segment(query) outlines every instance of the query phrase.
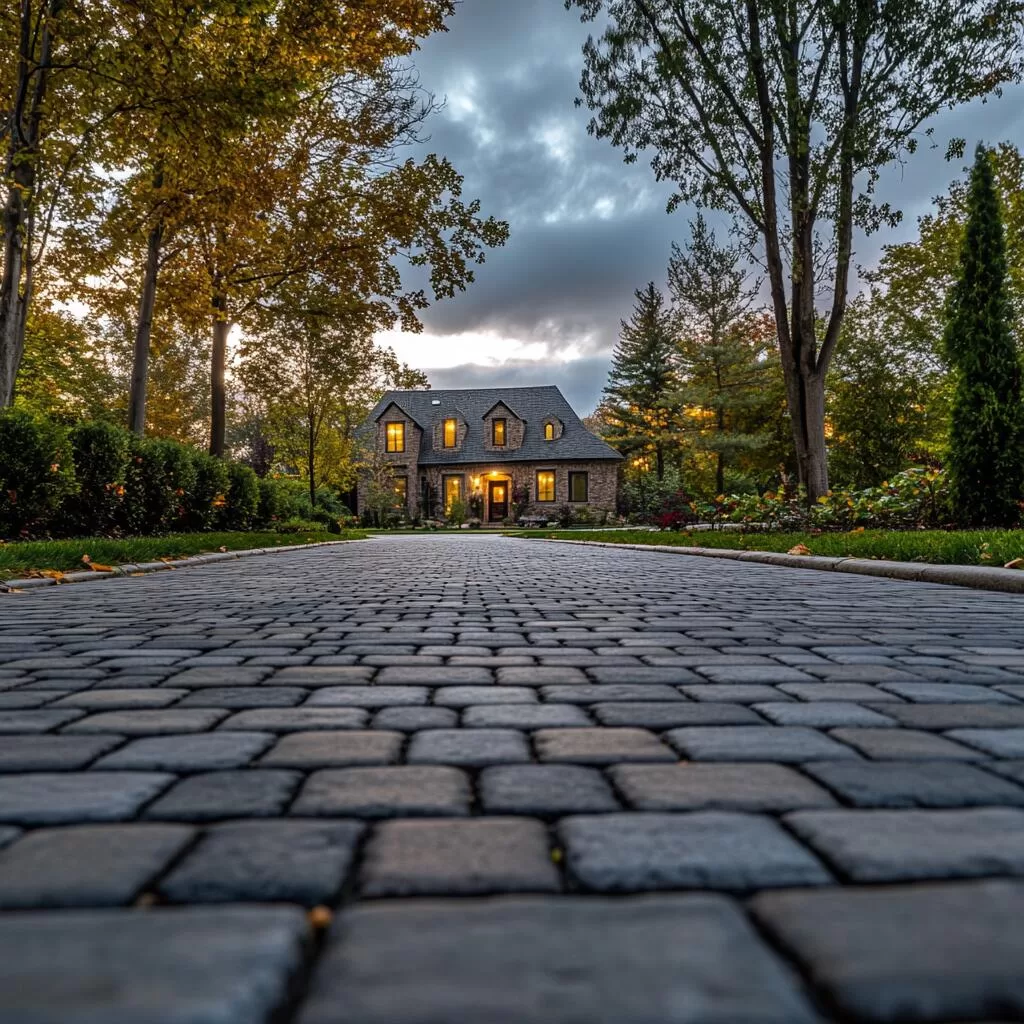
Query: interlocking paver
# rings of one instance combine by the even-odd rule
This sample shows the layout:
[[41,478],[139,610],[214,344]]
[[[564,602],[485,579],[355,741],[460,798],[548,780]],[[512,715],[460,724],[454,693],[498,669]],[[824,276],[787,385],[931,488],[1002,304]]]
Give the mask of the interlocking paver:
[[361,892],[369,897],[453,894],[476,895],[506,892],[539,892],[558,891],[561,882],[552,860],[546,829],[537,821],[526,818],[495,818],[388,822],[377,827],[367,846],[360,881]]
[[817,986],[851,1019],[879,1024],[901,1021],[989,1021],[1019,1019],[1024,1015],[1024,931],[1018,925],[1024,910],[1024,883],[991,881],[872,889],[837,889],[759,894],[752,903],[758,920],[792,953]]
[[210,827],[197,844],[159,884],[159,891],[168,901],[179,903],[230,902],[292,902],[315,905],[333,901],[343,884],[354,857],[356,845],[365,828],[358,822],[292,821],[248,821],[230,822]]
[[[1018,596],[650,552],[546,544],[471,533],[390,537],[17,596],[0,620],[0,721],[17,727],[0,741],[0,854],[21,901],[125,904],[109,913],[44,909],[0,914],[0,1021],[34,1024],[18,992],[30,991],[37,1024],[326,1021],[408,1024],[477,1019],[502,1024],[772,1024],[815,1019],[992,1021],[1020,1016],[1002,964],[1020,964],[1011,941],[985,934],[992,970],[951,946],[952,959],[968,964],[955,985],[928,976],[899,948],[880,960],[886,976],[857,975],[865,1001],[853,1013],[806,954],[766,924],[755,934],[731,899],[667,892],[709,888],[745,894],[782,887],[858,898],[872,880],[898,901],[909,883],[933,909],[968,876],[1024,872],[1024,623]],[[151,906],[211,900],[341,905],[310,1000],[308,926],[298,907],[273,954],[240,932],[236,910]],[[894,918],[909,945],[943,942],[942,930],[1003,927],[985,908],[932,916],[932,931],[909,937],[907,918]],[[54,938],[9,957],[3,930],[23,919],[61,921]],[[188,839],[174,854],[153,853],[143,841],[154,827]],[[127,837],[122,858],[105,853],[94,834]],[[843,913],[828,911],[816,925],[835,936],[845,927]],[[907,1006],[891,1001],[891,983],[907,983]],[[101,943],[102,934],[134,936],[123,948]],[[820,999],[814,1012],[802,994],[806,982]]]
[[730,764],[687,763],[675,765],[620,765],[610,769],[610,777],[631,807],[647,811],[719,810],[773,812],[834,806],[835,802],[826,791],[793,769],[781,765],[752,763]]
[[847,810],[794,812],[786,817],[786,825],[850,878],[859,882],[891,882],[930,879],[1024,874],[1024,810],[1013,808],[985,808],[958,810]]
[[126,904],[180,852],[193,837],[193,829],[178,825],[130,824],[126,825],[93,825],[37,830],[29,833],[0,852],[0,909],[99,907]]
[[305,915],[297,908],[267,906],[230,908],[168,908],[139,913],[126,911],[16,912],[0,916],[0,1019],[25,1024],[178,1024],[184,1021],[224,1024],[264,1024],[286,1002],[291,988],[303,968],[308,929]]
[[857,807],[886,808],[942,808],[1008,805],[1024,805],[1024,789],[1008,783],[974,766],[953,761],[831,761],[806,763],[802,770]]
[[309,1003],[299,1024],[331,1024],[341,1004],[352,1024],[426,1024],[430,1021],[487,1021],[496,1024],[647,1024],[655,1021],[672,1024],[812,1024],[816,1016],[792,975],[759,939],[740,911],[725,898],[703,895],[618,900],[572,897],[527,897],[481,900],[409,901],[368,905],[343,914],[313,981]]
[[569,817],[562,820],[557,831],[566,848],[566,860],[569,871],[582,887],[593,890],[631,892],[655,889],[683,889],[702,888],[740,890],[828,883],[831,877],[819,861],[769,817],[748,814],[717,812],[697,812],[680,814],[659,813]]

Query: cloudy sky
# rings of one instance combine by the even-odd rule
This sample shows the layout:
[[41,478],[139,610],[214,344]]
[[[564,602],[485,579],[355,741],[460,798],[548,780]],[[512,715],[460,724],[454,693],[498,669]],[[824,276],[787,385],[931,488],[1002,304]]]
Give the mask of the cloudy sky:
[[[427,39],[414,59],[423,86],[447,104],[431,121],[425,150],[445,154],[465,177],[465,198],[480,197],[485,212],[510,222],[511,237],[505,248],[492,252],[468,291],[425,312],[423,334],[386,333],[379,340],[394,347],[402,359],[427,371],[434,388],[557,384],[580,414],[590,413],[598,402],[621,319],[630,314],[634,290],[650,280],[663,283],[672,241],[687,239],[689,210],[665,213],[669,187],[656,182],[648,164],[624,165],[619,150],[587,135],[588,111],[574,107],[582,61],[581,48],[589,30],[558,0],[463,0],[446,33]],[[1024,146],[1024,89],[1014,89],[998,100],[950,111],[935,122],[939,152],[927,149],[884,177],[882,195],[905,211],[901,231],[883,238],[858,239],[857,261],[869,265],[880,242],[914,236],[914,220],[961,170],[959,164],[947,164],[940,155],[949,137],[964,136],[971,151],[976,142],[1009,140]]]

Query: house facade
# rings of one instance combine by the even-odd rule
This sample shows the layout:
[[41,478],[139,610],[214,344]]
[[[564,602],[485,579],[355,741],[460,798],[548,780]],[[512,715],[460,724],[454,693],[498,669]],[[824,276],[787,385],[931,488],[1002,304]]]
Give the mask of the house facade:
[[[592,512],[615,512],[617,468],[622,456],[585,427],[556,386],[493,389],[390,391],[381,398],[361,430],[365,440],[376,454],[376,464],[390,470],[396,508],[403,509],[408,517],[443,518],[455,502],[463,502],[468,514],[478,514],[484,523],[500,523],[516,514],[554,517],[561,505]],[[361,477],[358,487],[358,511],[366,509],[367,476]]]

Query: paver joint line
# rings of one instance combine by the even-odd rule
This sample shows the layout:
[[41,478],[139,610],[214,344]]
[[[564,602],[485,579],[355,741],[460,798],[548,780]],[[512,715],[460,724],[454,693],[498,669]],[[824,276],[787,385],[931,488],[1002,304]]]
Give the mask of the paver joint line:
[[[189,563],[218,570],[141,576],[116,587],[26,589],[0,623],[0,1024],[337,1024],[439,1024],[801,1024],[1023,1020],[1024,900],[1024,619],[1014,594],[900,583],[852,572],[772,573],[769,558],[678,558],[681,550],[566,544],[441,534],[275,549],[274,560],[228,555]],[[324,923],[331,909],[334,922],[311,943],[311,922]]]

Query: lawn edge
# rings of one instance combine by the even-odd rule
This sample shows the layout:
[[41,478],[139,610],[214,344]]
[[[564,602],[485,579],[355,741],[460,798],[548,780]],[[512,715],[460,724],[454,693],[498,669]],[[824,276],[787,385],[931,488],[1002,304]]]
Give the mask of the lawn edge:
[[101,580],[112,577],[124,577],[182,568],[187,568],[240,558],[357,542],[355,538],[347,539],[221,552],[212,552],[171,560],[140,563],[128,563],[116,566],[109,570],[88,570],[68,572],[59,579],[49,578],[32,578],[0,580],[0,593],[14,593],[70,583],[83,583]]
[[716,558],[793,568],[810,569],[917,582],[925,582],[1007,593],[1024,593],[1024,571],[984,566],[948,565],[850,557],[832,557],[762,552],[720,548],[705,548],[676,545],[637,544],[536,537],[530,539],[544,542],[631,550],[664,552],[701,557]]

